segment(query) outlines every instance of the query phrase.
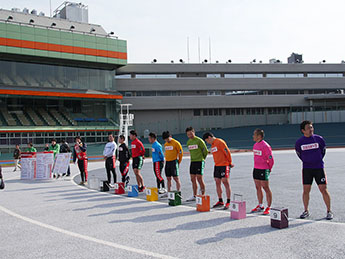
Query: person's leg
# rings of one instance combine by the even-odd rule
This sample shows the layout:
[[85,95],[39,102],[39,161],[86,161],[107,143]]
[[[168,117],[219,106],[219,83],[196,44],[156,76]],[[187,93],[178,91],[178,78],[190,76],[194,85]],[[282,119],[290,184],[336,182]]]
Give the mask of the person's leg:
[[[261,185],[264,190],[266,194],[267,206],[268,207],[270,208],[272,203],[272,193],[269,186],[269,181],[261,181]],[[262,204],[261,202],[260,204]]]
[[256,179],[254,179],[254,181],[256,189],[258,202],[259,204],[263,204],[263,194],[262,190],[261,181]]
[[172,177],[168,176],[167,177],[167,186],[169,193],[171,191],[172,181]]
[[70,165],[68,165],[67,176],[70,176],[71,172],[70,174]]
[[111,160],[110,167],[110,171],[111,171],[113,176],[114,184],[117,182],[117,178],[115,168],[116,162],[115,157],[112,157]]
[[203,177],[203,175],[196,175],[197,180],[199,184],[201,192],[201,195],[205,195],[205,185]]
[[88,160],[86,159],[83,160],[83,165],[85,177],[85,180],[87,183],[88,179]]
[[310,185],[308,184],[304,184],[303,187],[303,198],[304,210],[307,211],[308,211],[309,202],[310,196],[311,184]]
[[83,169],[84,165],[83,160],[79,160],[78,158],[78,167],[80,172],[81,182],[84,183],[85,181],[85,176],[84,167]]
[[190,174],[190,178],[192,183],[193,195],[194,196],[198,195],[197,194],[197,178],[195,174]]
[[14,159],[14,170],[12,171],[16,171],[18,164],[18,159]]
[[222,193],[221,182],[222,182],[221,178],[213,178],[215,179],[216,187],[217,194],[219,199],[222,199]]
[[162,166],[161,162],[155,162],[154,165],[154,171],[156,179],[157,184],[157,188],[160,189],[161,185],[162,181],[163,182],[163,186],[161,187],[164,187],[164,180],[162,176],[161,177]]
[[174,176],[176,177],[173,177],[176,183],[176,187],[177,191],[180,191],[181,189],[181,185],[180,181],[179,176]]
[[226,190],[227,201],[229,201],[231,196],[231,192],[230,183],[229,177],[223,177],[221,180]]
[[331,211],[331,200],[330,195],[327,188],[327,184],[319,184],[318,187],[323,197],[323,199],[327,208],[327,212]]
[[107,175],[107,180],[110,185],[111,183],[111,178],[110,169],[109,158],[107,158],[105,162],[106,171]]

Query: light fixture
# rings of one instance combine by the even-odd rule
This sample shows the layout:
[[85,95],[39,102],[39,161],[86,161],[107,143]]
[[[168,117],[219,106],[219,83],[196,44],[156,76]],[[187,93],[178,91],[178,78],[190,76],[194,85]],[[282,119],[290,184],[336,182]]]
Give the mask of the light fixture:
[[13,16],[8,16],[7,21],[9,21],[13,20]]
[[232,60],[230,59],[225,63],[229,63],[227,64],[232,63]]
[[92,27],[90,30],[90,33],[97,31]]
[[35,20],[31,19],[29,21],[30,25],[32,23],[34,23],[34,21]]
[[179,59],[180,64],[181,63],[184,63],[183,59]]
[[53,22],[51,25],[51,27],[55,27],[56,25],[57,24]]
[[70,27],[70,30],[74,30],[75,28],[74,24],[73,26],[72,24]]
[[156,63],[157,61],[157,59],[153,59],[151,63]]

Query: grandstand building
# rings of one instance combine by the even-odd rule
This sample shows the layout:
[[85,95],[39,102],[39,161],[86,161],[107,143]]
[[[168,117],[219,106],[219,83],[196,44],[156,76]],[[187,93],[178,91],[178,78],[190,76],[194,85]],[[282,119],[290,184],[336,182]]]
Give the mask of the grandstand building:
[[306,64],[298,63],[284,64],[280,62],[271,64],[184,64],[161,64],[157,63],[145,64],[129,64],[116,70],[116,89],[123,94],[123,102],[134,104],[131,108],[135,116],[134,125],[141,135],[149,131],[154,131],[160,134],[163,130],[168,130],[175,134],[184,132],[185,128],[191,125],[197,130],[205,130],[257,125],[297,124],[303,119],[310,119],[317,123],[340,122],[345,122],[345,64]]
[[[15,144],[25,144],[32,141],[36,146],[42,146],[53,138],[65,138],[72,143],[74,135],[81,135],[87,143],[104,142],[108,133],[118,131],[118,113],[122,95],[115,90],[115,70],[127,63],[127,52],[126,41],[113,37],[113,33],[108,33],[99,25],[87,23],[87,9],[84,5],[65,2],[61,9],[55,11],[55,17],[47,17],[42,13],[38,14],[34,9],[30,13],[26,8],[22,11],[17,9],[7,10],[0,9],[0,147],[3,152]],[[78,19],[78,13],[83,14]]]

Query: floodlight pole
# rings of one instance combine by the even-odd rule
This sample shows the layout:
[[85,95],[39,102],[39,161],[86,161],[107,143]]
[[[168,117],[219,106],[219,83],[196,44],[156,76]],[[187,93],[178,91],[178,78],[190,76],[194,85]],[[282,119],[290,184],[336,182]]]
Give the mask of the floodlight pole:
[[[124,134],[126,146],[127,144],[128,146],[128,128],[129,126],[133,126],[134,114],[131,114],[129,111],[130,106],[132,106],[132,104],[121,104],[120,107],[120,113],[119,115],[120,121],[119,136]],[[119,137],[118,139],[118,145],[119,143]]]

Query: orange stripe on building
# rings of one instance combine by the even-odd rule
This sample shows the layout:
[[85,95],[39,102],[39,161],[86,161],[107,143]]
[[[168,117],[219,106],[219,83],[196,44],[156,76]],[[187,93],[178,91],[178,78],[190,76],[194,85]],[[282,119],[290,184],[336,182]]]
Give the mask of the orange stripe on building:
[[127,53],[107,50],[96,49],[64,45],[56,44],[39,42],[23,40],[13,39],[0,37],[0,45],[5,46],[22,48],[26,48],[40,50],[52,51],[65,53],[78,54],[96,56],[110,58],[115,58],[127,60]]
[[5,95],[15,95],[36,96],[48,96],[59,97],[78,98],[82,98],[109,99],[120,99],[124,98],[120,95],[104,94],[97,94],[77,93],[56,92],[41,91],[23,90],[10,90],[0,89],[0,94]]

